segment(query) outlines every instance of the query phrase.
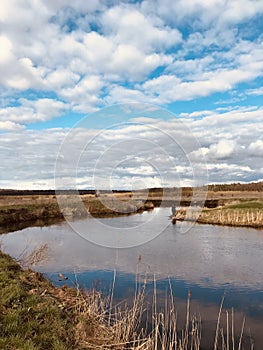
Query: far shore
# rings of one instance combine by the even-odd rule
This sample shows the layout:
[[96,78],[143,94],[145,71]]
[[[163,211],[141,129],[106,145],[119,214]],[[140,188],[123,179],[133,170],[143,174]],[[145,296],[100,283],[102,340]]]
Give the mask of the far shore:
[[200,224],[207,224],[227,226],[246,227],[254,228],[259,229],[263,229],[263,201],[259,201],[251,200],[238,204],[232,205],[228,205],[224,207],[220,207],[212,209],[204,208],[200,213],[193,208],[179,210],[174,218],[179,221],[194,221]]
[[[186,188],[182,189],[169,189],[164,196],[164,189],[153,189],[149,191],[136,191],[132,192],[122,191],[111,192],[96,194],[91,191],[85,191],[80,194],[84,206],[79,207],[79,203],[75,202],[76,194],[67,192],[60,195],[59,202],[64,201],[62,210],[58,204],[56,195],[47,191],[39,191],[35,193],[32,191],[9,191],[0,190],[0,233],[11,231],[18,225],[25,227],[33,224],[40,225],[51,224],[65,219],[63,218],[75,219],[88,216],[101,217],[112,217],[122,215],[130,215],[147,210],[151,210],[155,207],[164,206],[169,207],[174,203],[177,208],[177,220],[195,221],[204,224],[211,224],[263,228],[263,194],[261,190],[219,190],[210,190],[205,193],[206,197],[204,197],[204,189],[198,190],[193,201],[193,192],[191,188]],[[201,213],[194,209],[200,205],[202,209]],[[184,208],[188,208],[187,212]]]

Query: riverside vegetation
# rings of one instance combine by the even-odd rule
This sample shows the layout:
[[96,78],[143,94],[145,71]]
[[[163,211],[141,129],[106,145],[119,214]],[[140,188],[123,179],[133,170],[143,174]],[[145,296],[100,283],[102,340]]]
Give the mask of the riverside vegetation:
[[[190,293],[187,300],[185,325],[183,329],[177,329],[177,322],[176,307],[172,293],[166,299],[164,312],[157,312],[157,306],[156,280],[149,320],[144,318],[148,313],[145,302],[145,288],[146,282],[136,289],[132,305],[128,307],[126,303],[113,306],[114,280],[111,292],[106,297],[94,290],[87,292],[67,287],[56,288],[40,274],[29,269],[22,269],[19,264],[7,255],[0,253],[0,349],[43,350],[85,350],[111,349],[122,350],[126,349],[135,350],[172,350],[201,349],[201,321],[200,316],[190,314]],[[229,350],[241,349],[244,325],[243,323],[239,340],[234,337],[234,313],[226,311],[226,326],[222,327],[222,301],[219,311],[214,340],[214,350],[220,349]],[[39,256],[37,251],[34,256]]]
[[[100,199],[95,195],[95,191],[80,191],[81,199],[84,205],[80,208],[75,204],[74,195],[67,191],[60,198],[68,204],[63,206],[62,213],[58,203],[54,191],[10,191],[0,190],[0,226],[9,226],[16,223],[35,222],[39,220],[47,221],[51,219],[63,220],[64,216],[69,217],[81,217],[89,214],[96,217],[101,216],[111,216],[131,214],[145,210],[149,210],[156,206],[170,206],[173,202],[178,207],[186,207],[192,204],[193,194],[193,189],[187,187],[182,189],[176,188],[167,189],[165,197],[163,194],[163,189],[159,188],[152,189],[145,191],[102,193]],[[262,213],[263,201],[263,182],[258,183],[223,185],[210,185],[206,188],[200,188],[194,189],[196,197],[204,198],[204,193],[206,196],[205,205],[197,220],[197,210],[187,210],[187,220],[196,220],[201,223],[255,227],[259,228],[263,227]],[[185,219],[185,209],[179,211],[180,216],[179,219]]]
[[232,204],[211,209],[206,208],[201,211],[193,209],[183,209],[179,210],[176,216],[177,220],[182,220],[195,221],[199,223],[208,224],[212,224],[234,226],[259,228],[263,228],[263,201],[256,201],[253,200]]
[[115,216],[132,214],[146,210],[151,210],[154,206],[150,200],[144,203],[139,199],[131,199],[129,194],[120,199],[114,196],[110,196],[105,199],[105,204],[98,198],[93,195],[83,196],[81,198],[84,205],[80,207],[79,204],[74,195],[63,195],[60,203],[64,200],[63,208],[61,209],[58,204],[55,195],[33,195],[26,196],[22,195],[12,196],[0,196],[0,226],[8,226],[16,223],[31,222],[38,220],[45,220],[54,219],[63,220],[64,216],[72,218],[84,217],[90,215],[97,217]]
[[[85,292],[78,289],[71,289],[67,287],[56,288],[40,274],[28,269],[22,269],[20,265],[10,257],[0,252],[0,348],[7,349],[35,350],[40,349],[46,350],[53,349],[58,350],[67,349],[71,350],[96,349],[172,350],[201,349],[201,338],[202,330],[200,316],[190,314],[190,295],[187,301],[186,320],[184,329],[178,329],[177,324],[176,306],[171,292],[165,303],[165,308],[164,312],[157,311],[156,288],[153,296],[150,318],[144,315],[149,315],[145,302],[145,284],[136,290],[132,306],[128,307],[124,302],[115,306],[113,301],[114,281],[112,291],[107,297],[96,291]],[[257,191],[254,185],[251,189],[232,191],[231,187],[225,187],[221,190],[209,189],[208,194],[208,199],[217,203],[217,208],[204,208],[197,222],[243,226],[262,227],[262,214],[263,204],[262,191]],[[10,195],[4,195],[0,193],[0,226],[5,227],[1,232],[10,231],[11,224],[18,223],[28,226],[35,220],[62,220],[62,214],[53,194],[33,194],[25,196],[18,193]],[[234,338],[234,317],[233,310],[224,312],[225,318],[222,322],[222,304],[219,310],[214,342],[214,350],[220,349],[229,350],[242,349],[244,323],[242,327],[239,339]],[[83,194],[82,198],[87,211],[95,216],[120,215],[126,214],[122,208],[116,212],[108,207],[104,206],[94,194]],[[149,192],[149,198],[155,205],[160,200],[161,190],[157,189]],[[116,195],[117,203],[130,201],[131,193],[120,193]],[[191,199],[191,189],[184,189],[183,194],[185,203]],[[195,210],[188,210],[188,218],[194,219]],[[42,254],[38,250],[29,260],[36,259]],[[135,197],[136,202],[141,199],[139,191]],[[167,200],[167,205],[174,201],[172,197]],[[183,217],[186,211],[182,210],[178,213]],[[144,209],[151,209],[153,205],[149,205]],[[129,212],[137,212],[135,208]],[[42,221],[38,224],[42,225],[46,221]],[[253,342],[249,348],[253,350]]]

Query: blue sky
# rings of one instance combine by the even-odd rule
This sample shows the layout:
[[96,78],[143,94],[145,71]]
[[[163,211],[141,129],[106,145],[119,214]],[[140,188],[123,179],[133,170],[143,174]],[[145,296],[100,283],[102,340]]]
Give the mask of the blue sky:
[[[54,188],[54,168],[60,144],[70,128],[84,127],[89,134],[113,123],[144,117],[144,123],[158,125],[159,130],[170,132],[173,137],[174,118],[186,124],[195,142],[196,149],[187,150],[195,157],[200,154],[205,157],[210,182],[243,182],[263,180],[263,157],[262,75],[263,69],[263,2],[259,0],[193,0],[95,1],[43,0],[2,0],[0,6],[0,144],[1,168],[0,187],[11,188]],[[140,165],[134,163],[133,171],[125,162],[126,168],[117,176],[112,186],[119,186],[122,175],[121,187],[128,187],[131,181],[138,181],[147,174],[146,165],[142,167],[141,177],[134,169]],[[117,108],[114,113],[119,115],[111,119],[112,105],[134,103],[154,106],[169,113],[150,113],[139,108],[133,116]],[[163,185],[149,169],[149,178],[144,185]],[[86,188],[92,181],[92,172],[89,168],[89,176],[79,181]],[[182,172],[179,183],[193,184]],[[171,173],[165,185],[177,185]],[[177,161],[171,150],[168,156]],[[184,143],[182,139],[177,135],[177,143]],[[143,160],[148,164],[151,160],[147,157]],[[77,123],[84,118],[85,125]],[[78,141],[74,141],[74,147],[78,147]],[[105,120],[102,114],[108,115]]]

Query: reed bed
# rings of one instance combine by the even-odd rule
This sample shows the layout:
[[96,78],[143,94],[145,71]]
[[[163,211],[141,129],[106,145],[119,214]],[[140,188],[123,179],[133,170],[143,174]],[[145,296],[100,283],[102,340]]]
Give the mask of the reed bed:
[[220,208],[212,209],[205,209],[201,210],[192,208],[187,209],[179,210],[177,214],[177,220],[194,221],[200,223],[216,224],[220,225],[239,226],[259,228],[263,228],[263,210],[254,208],[255,209],[245,208],[237,209],[225,207]]
[[200,216],[197,220],[199,222],[208,222],[214,224],[240,226],[259,227],[263,227],[263,210],[237,209],[218,209],[216,210],[206,210],[202,212]]
[[[150,308],[145,299],[146,281],[139,287],[136,287],[135,293],[131,307],[124,302],[113,306],[113,288],[108,297],[103,297],[100,293],[93,291],[86,294],[80,291],[76,300],[76,304],[72,305],[81,321],[76,328],[76,337],[79,346],[90,349],[113,349],[122,350],[126,349],[135,350],[197,350],[201,349],[202,330],[202,324],[201,315],[191,314],[191,294],[189,291],[186,305],[185,324],[182,330],[178,328],[178,319],[176,307],[171,286],[169,295],[165,300],[164,311],[158,311],[157,305],[158,305],[156,281],[154,278],[154,290]],[[223,303],[224,299],[222,299],[217,318],[217,322],[215,332],[213,350],[238,350],[245,349],[243,344],[243,338],[245,319],[244,319],[239,337],[235,337],[235,321],[234,310],[226,310],[223,314]],[[92,335],[85,333],[85,322],[88,320],[95,320],[95,327]],[[253,341],[250,345],[247,349],[253,350]]]

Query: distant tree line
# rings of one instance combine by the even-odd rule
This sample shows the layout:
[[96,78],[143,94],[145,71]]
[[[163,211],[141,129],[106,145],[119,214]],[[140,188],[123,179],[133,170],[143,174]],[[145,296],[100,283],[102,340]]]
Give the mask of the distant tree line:
[[[94,189],[84,190],[70,190],[72,189],[66,190],[56,190],[58,191],[52,190],[24,190],[4,189],[0,189],[0,195],[17,196],[22,196],[43,195],[49,195],[64,194],[68,195],[73,194],[78,194],[82,195],[87,194],[91,194],[95,195],[96,191]],[[106,193],[125,193],[130,191],[118,190],[114,190],[112,191],[101,191],[99,192],[103,194]]]
[[214,184],[208,185],[208,190],[211,191],[255,191],[263,191],[263,181],[259,182],[255,182],[244,184],[239,183],[225,184]]
[[[254,182],[243,184],[239,183],[225,184],[212,184],[202,187],[197,188],[203,190],[216,191],[214,192],[221,191],[263,191],[263,181],[259,182]],[[72,194],[79,193],[80,195],[87,194],[94,194],[97,192],[93,189],[75,191],[77,190],[63,190],[59,191],[51,190],[22,190],[4,189],[0,189],[0,195],[11,195],[9,196],[16,195],[56,195],[56,193],[63,194]],[[174,194],[174,192],[177,192],[184,196],[190,196],[194,193],[192,187],[173,187],[171,188],[166,188],[166,191],[169,190]],[[163,194],[163,188],[149,188],[150,193],[155,194]],[[108,191],[102,190],[101,193],[125,193],[130,191],[118,190]],[[142,189],[137,192],[143,191]]]

